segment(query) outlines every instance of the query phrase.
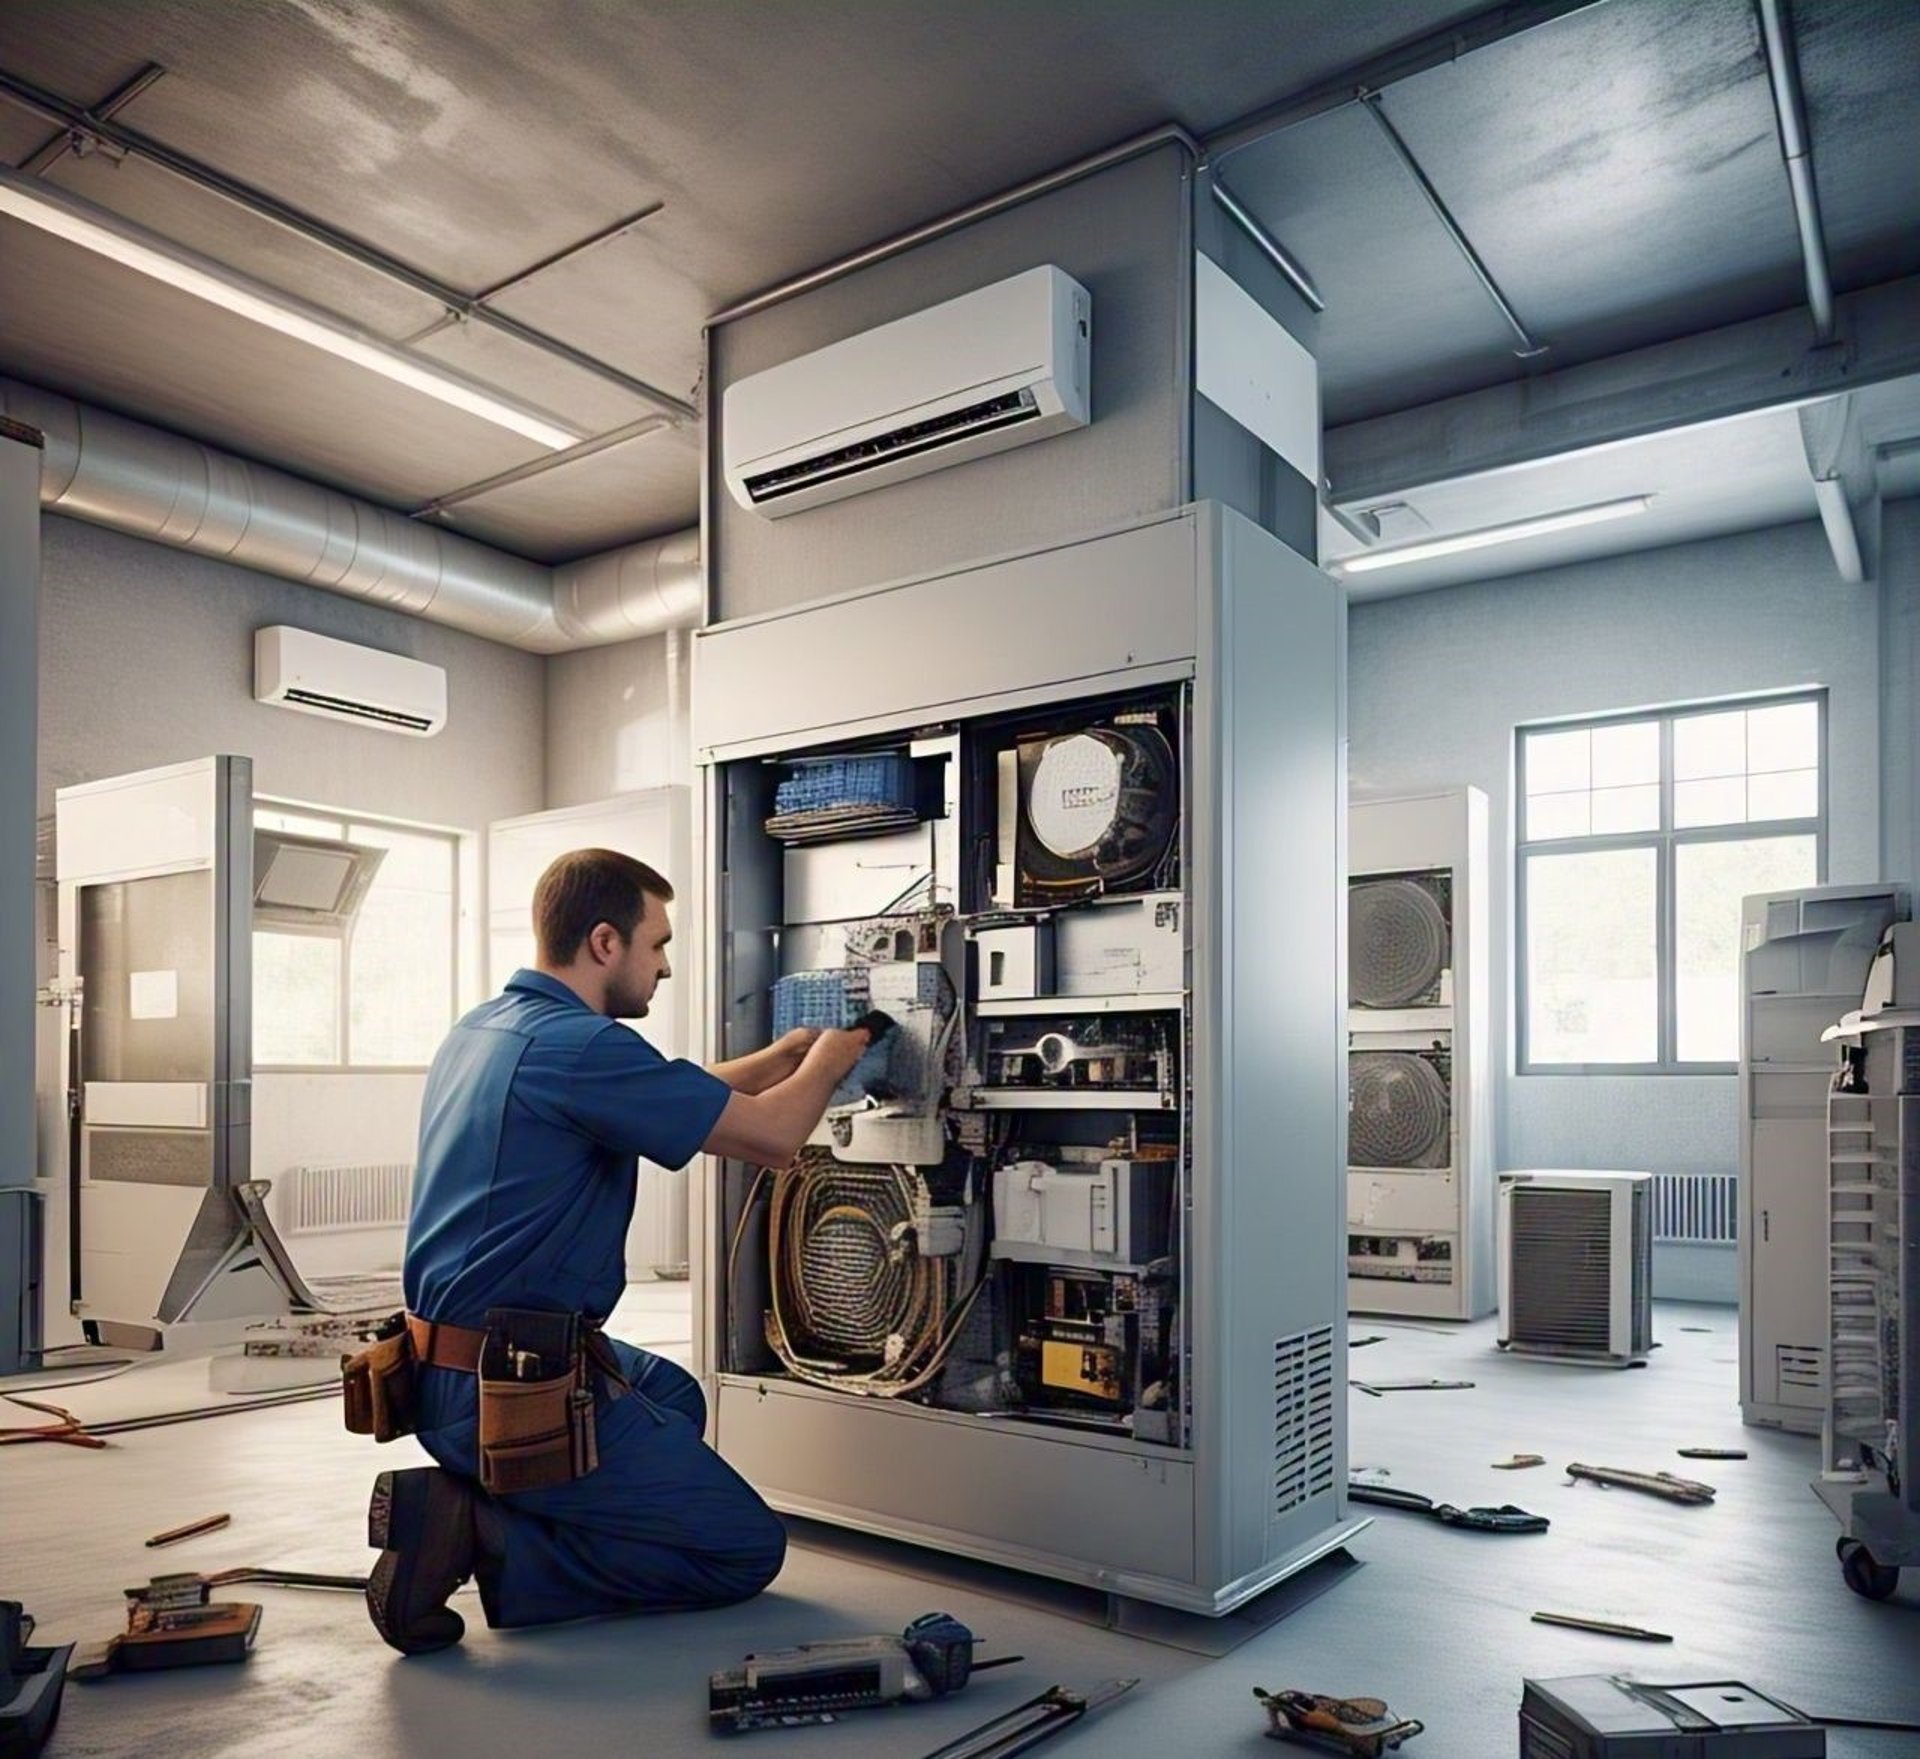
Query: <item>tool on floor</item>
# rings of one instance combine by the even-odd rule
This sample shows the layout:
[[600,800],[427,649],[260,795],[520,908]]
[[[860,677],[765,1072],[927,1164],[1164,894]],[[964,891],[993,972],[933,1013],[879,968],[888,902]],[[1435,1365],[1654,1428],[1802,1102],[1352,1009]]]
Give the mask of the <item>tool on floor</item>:
[[1379,1396],[1392,1391],[1437,1390],[1465,1390],[1474,1388],[1475,1382],[1462,1380],[1412,1379],[1366,1382],[1355,1379],[1349,1381],[1349,1385],[1373,1396]]
[[1532,1622],[1655,1643],[1666,1643],[1674,1640],[1671,1635],[1631,1625],[1582,1616],[1536,1611],[1531,1616]]
[[1350,1337],[1348,1341],[1349,1349],[1355,1349],[1376,1344],[1384,1341],[1388,1341],[1384,1334],[1373,1334],[1360,1337]]
[[1596,1467],[1573,1462],[1566,1470],[1570,1479],[1588,1481],[1607,1486],[1635,1489],[1681,1504],[1700,1505],[1712,1503],[1717,1493],[1713,1486],[1665,1473],[1647,1473],[1608,1467]]
[[1715,1460],[1746,1460],[1749,1456],[1747,1450],[1732,1448],[1698,1447],[1682,1447],[1677,1450],[1678,1455],[1685,1458]]
[[73,1678],[90,1681],[115,1674],[244,1661],[252,1649],[263,1611],[257,1604],[211,1601],[212,1579],[192,1572],[154,1577],[143,1587],[127,1589],[127,1631],[81,1652],[70,1670]]
[[1735,1681],[1659,1686],[1603,1674],[1524,1682],[1520,1716],[1520,1759],[1641,1759],[1648,1755],[1686,1754],[1687,1759],[1825,1759],[1825,1731],[1798,1711]]
[[217,1513],[149,1537],[144,1543],[147,1548],[158,1548],[221,1529],[231,1524],[231,1514]]
[[1266,1709],[1269,1719],[1268,1736],[1362,1759],[1377,1759],[1424,1729],[1421,1721],[1397,1717],[1383,1700],[1375,1698],[1341,1698],[1292,1690],[1270,1693],[1256,1686],[1253,1693]]
[[1508,1460],[1492,1463],[1493,1469],[1506,1470],[1517,1470],[1545,1465],[1545,1456],[1531,1453],[1521,1453],[1511,1456]]
[[28,1759],[42,1750],[58,1717],[72,1646],[29,1646],[35,1623],[19,1601],[0,1600],[0,1759]]
[[0,1428],[0,1445],[39,1442],[56,1442],[92,1449],[105,1448],[107,1443],[95,1435],[89,1434],[75,1415],[62,1407],[33,1400],[14,1394],[0,1394],[0,1398],[9,1403],[55,1417],[58,1421],[49,1425]]
[[1349,1480],[1348,1492],[1350,1500],[1427,1515],[1443,1524],[1480,1531],[1508,1534],[1540,1533],[1549,1530],[1549,1519],[1512,1505],[1463,1508],[1434,1501],[1424,1495],[1373,1483]]
[[1016,1655],[976,1663],[971,1652],[978,1640],[966,1626],[947,1614],[934,1612],[914,1620],[899,1637],[881,1635],[832,1640],[746,1656],[742,1668],[714,1673],[709,1678],[709,1716],[711,1729],[724,1733],[832,1722],[850,1711],[932,1700],[960,1690],[976,1670],[1024,1660]]
[[1111,1680],[1082,1694],[1057,1684],[1021,1705],[985,1723],[928,1754],[923,1759],[1009,1759],[1066,1730],[1094,1710],[1131,1690],[1140,1682],[1135,1678]]

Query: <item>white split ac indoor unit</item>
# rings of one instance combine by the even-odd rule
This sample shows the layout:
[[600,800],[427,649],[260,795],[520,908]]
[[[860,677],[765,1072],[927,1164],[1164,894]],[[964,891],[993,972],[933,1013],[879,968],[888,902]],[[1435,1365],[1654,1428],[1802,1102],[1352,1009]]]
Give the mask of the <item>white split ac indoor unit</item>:
[[1645,1172],[1527,1171],[1502,1174],[1499,1201],[1499,1347],[1512,1352],[1623,1367],[1644,1363],[1651,1350],[1652,1176]]
[[447,678],[444,668],[285,625],[262,628],[255,633],[255,701],[418,736],[431,736],[441,730],[447,719]]
[[732,497],[744,508],[772,519],[1089,423],[1091,295],[1057,266],[1043,265],[740,379],[725,389],[722,410],[723,471]]

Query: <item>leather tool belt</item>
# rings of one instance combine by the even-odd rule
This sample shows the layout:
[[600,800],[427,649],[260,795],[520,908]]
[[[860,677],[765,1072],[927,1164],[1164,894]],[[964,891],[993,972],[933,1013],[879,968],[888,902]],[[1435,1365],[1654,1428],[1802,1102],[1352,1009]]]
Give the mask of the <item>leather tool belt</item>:
[[405,1313],[394,1314],[343,1370],[346,1427],[384,1442],[417,1430],[415,1367],[419,1362],[478,1376],[478,1447],[481,1487],[495,1495],[562,1485],[590,1474],[598,1464],[593,1378],[596,1372],[622,1396],[631,1388],[597,1322],[582,1314],[499,1308],[488,1310],[485,1330],[455,1326]]

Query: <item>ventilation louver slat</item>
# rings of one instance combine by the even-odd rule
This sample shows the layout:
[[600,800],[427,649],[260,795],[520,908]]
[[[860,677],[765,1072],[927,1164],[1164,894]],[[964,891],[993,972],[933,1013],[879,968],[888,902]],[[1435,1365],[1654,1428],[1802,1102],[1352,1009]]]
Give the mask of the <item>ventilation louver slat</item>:
[[801,462],[745,479],[749,497],[757,506],[826,482],[851,477],[885,464],[933,451],[964,438],[1037,420],[1042,414],[1030,390],[1008,393],[844,447],[825,452]]
[[1274,1472],[1274,1515],[1283,1515],[1333,1488],[1335,1464],[1335,1403],[1333,1333],[1324,1327],[1276,1341],[1274,1359],[1275,1415]]
[[1512,1337],[1531,1346],[1606,1354],[1609,1349],[1609,1303],[1611,1276],[1611,1207],[1607,1192],[1522,1190],[1512,1195]]
[[383,708],[373,705],[295,687],[287,689],[282,695],[285,702],[420,732],[431,731],[435,724],[431,718]]

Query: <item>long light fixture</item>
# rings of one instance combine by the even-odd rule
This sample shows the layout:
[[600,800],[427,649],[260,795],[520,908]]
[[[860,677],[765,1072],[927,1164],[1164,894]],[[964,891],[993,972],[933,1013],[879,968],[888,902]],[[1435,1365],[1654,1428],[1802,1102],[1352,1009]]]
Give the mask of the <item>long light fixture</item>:
[[1438,537],[1383,550],[1364,552],[1334,561],[1329,570],[1344,576],[1487,547],[1644,513],[1651,506],[1653,495],[1644,494],[1454,535]]
[[330,315],[190,251],[109,210],[0,165],[0,212],[204,301],[558,451],[575,445],[585,436],[491,390],[362,333]]

